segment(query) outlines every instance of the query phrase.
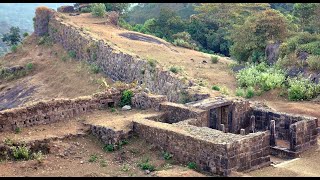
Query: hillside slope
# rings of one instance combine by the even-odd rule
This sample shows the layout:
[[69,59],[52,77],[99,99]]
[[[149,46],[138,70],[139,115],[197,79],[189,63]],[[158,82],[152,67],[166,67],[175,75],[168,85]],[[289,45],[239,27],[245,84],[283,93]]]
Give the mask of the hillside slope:
[[[53,46],[39,45],[37,44],[39,40],[32,36],[27,37],[22,46],[16,53],[9,53],[0,59],[0,67],[26,66],[29,63],[33,64],[32,71],[25,76],[11,80],[0,79],[0,110],[3,109],[19,106],[32,102],[42,100],[49,100],[53,98],[74,98],[80,96],[90,95],[96,92],[104,90],[104,86],[101,86],[103,78],[105,79],[101,74],[94,74],[88,65],[82,62],[77,61],[69,57],[66,51],[58,44],[53,44]],[[111,84],[111,80],[106,79],[106,83]]]

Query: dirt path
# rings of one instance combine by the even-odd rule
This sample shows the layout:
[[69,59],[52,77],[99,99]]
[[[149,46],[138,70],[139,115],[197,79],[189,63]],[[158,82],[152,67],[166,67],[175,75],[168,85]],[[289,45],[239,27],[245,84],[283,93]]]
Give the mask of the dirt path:
[[319,177],[320,175],[320,169],[319,165],[320,157],[320,146],[319,148],[320,143],[320,139],[318,139],[318,147],[309,150],[302,154],[300,158],[288,161],[284,161],[284,162],[279,164],[275,167],[271,166],[257,170],[247,173],[246,174],[246,175],[253,176],[270,176],[275,177],[279,176],[284,177],[284,176],[295,177]]

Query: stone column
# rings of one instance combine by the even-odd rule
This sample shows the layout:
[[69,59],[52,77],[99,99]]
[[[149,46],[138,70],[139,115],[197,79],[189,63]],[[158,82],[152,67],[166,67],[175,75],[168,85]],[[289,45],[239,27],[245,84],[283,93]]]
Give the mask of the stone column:
[[245,129],[240,129],[240,135],[245,135]]
[[221,131],[224,132],[225,132],[225,126],[226,125],[222,124],[219,126],[221,127]]
[[271,120],[270,123],[270,146],[276,146],[276,142],[275,131],[275,120]]
[[250,118],[250,125],[251,125],[250,129],[252,133],[255,133],[255,117],[253,114]]
[[289,133],[290,149],[291,151],[295,151],[296,141],[296,129],[297,129],[295,124],[291,124],[289,128]]

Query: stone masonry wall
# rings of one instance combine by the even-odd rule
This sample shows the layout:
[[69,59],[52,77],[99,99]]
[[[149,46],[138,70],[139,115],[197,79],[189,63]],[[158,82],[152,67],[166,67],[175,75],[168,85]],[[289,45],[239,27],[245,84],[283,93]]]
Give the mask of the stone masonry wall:
[[[177,126],[174,128],[169,124],[158,122],[133,120],[133,126],[134,132],[147,141],[156,145],[164,150],[173,154],[173,158],[178,161],[186,164],[190,162],[195,162],[198,168],[205,171],[220,175],[227,176],[231,173],[231,170],[236,170],[241,171],[258,168],[264,165],[270,164],[269,149],[269,141],[268,139],[270,135],[268,131],[251,134],[243,136],[223,132],[205,127],[200,127],[185,125],[185,128],[179,126],[180,122],[176,124]],[[189,131],[180,131],[185,129],[187,126]]]
[[318,125],[318,119],[314,117],[310,117],[301,115],[296,115],[285,113],[280,112],[276,112],[269,108],[261,107],[253,107],[252,113],[256,118],[256,129],[265,129],[269,127],[271,120],[275,120],[276,126],[276,134],[277,138],[289,141],[290,143],[290,150],[296,152],[300,152],[305,150],[311,146],[317,144],[317,137],[318,133],[317,129]]
[[54,99],[50,101],[43,102],[39,102],[30,106],[10,109],[2,111],[0,111],[0,132],[7,131],[12,131],[19,127],[20,128],[43,124],[47,124],[58,121],[63,120],[74,117],[78,115],[83,114],[90,111],[111,106],[117,105],[120,100],[121,96],[120,91],[115,90],[111,90],[104,93],[96,94],[95,95],[72,99]]
[[131,103],[134,108],[143,109],[147,109],[151,108],[157,111],[161,110],[160,109],[160,103],[165,102],[167,101],[167,97],[162,95],[154,95],[143,92],[139,93],[135,93],[133,97],[132,98]]
[[[101,67],[104,73],[115,81],[122,81],[129,83],[136,81],[140,84],[144,84],[152,92],[156,94],[166,95],[169,101],[176,102],[181,101],[181,94],[190,94],[189,92],[191,84],[187,81],[182,81],[183,77],[180,77],[169,71],[162,70],[158,64],[154,65],[145,60],[140,59],[135,56],[124,53],[113,47],[103,40],[99,40],[94,38],[87,33],[80,29],[63,21],[57,12],[48,9],[45,13],[49,14],[48,27],[48,33],[53,40],[61,44],[68,51],[74,51],[77,59],[86,61],[92,64],[96,64]],[[46,22],[42,22],[44,11],[40,17],[36,13],[35,32],[39,31],[43,32]],[[194,96],[205,97],[207,96],[200,96],[196,92]]]

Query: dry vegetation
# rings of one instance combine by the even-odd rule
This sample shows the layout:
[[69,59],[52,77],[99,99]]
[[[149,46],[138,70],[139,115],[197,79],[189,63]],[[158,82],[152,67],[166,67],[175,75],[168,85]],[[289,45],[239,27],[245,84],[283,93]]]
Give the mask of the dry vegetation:
[[0,94],[13,91],[15,86],[19,85],[23,85],[26,87],[35,87],[35,92],[30,95],[28,102],[56,98],[73,98],[81,96],[90,95],[97,92],[105,90],[104,79],[109,85],[113,84],[111,80],[106,78],[101,74],[96,74],[92,72],[89,65],[83,62],[78,61],[70,57],[70,55],[58,44],[49,45],[43,44],[38,46],[39,39],[37,39],[33,36],[29,36],[24,42],[22,46],[20,46],[16,53],[10,53],[0,59],[1,66],[8,67],[20,65],[23,66],[29,63],[33,63],[33,69],[31,73],[26,76],[9,81],[5,81],[0,84]]

